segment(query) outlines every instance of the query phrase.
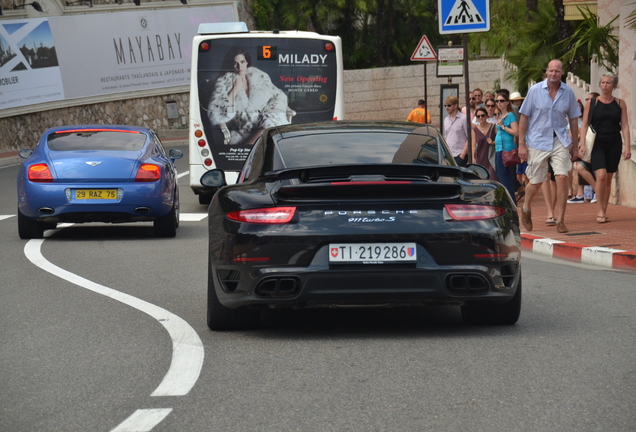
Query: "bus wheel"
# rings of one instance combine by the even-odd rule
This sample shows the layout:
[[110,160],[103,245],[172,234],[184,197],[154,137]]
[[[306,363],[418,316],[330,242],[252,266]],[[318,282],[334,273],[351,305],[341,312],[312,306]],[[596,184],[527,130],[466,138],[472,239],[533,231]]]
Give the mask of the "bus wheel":
[[213,196],[214,195],[206,194],[199,194],[198,196],[199,204],[205,205],[209,205],[211,203]]

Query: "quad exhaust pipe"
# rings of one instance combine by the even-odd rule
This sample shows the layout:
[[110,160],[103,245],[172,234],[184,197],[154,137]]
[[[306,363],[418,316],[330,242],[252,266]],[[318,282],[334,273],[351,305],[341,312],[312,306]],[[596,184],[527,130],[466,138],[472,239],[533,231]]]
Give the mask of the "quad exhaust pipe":
[[278,278],[268,278],[260,282],[256,288],[255,293],[260,296],[269,297],[291,297],[297,294],[300,289],[300,280],[295,277],[282,277]]
[[480,274],[468,274],[452,274],[447,276],[446,282],[446,286],[449,291],[455,294],[479,294],[488,292],[490,288],[489,282]]

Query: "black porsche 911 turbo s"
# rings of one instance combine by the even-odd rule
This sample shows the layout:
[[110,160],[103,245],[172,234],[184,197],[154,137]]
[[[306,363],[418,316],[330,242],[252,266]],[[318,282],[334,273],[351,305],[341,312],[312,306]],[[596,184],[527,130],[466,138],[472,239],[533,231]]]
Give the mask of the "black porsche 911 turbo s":
[[457,167],[441,134],[431,125],[395,122],[361,122],[341,121],[279,126],[264,130],[247,158],[236,185],[226,185],[223,170],[212,170],[201,176],[202,185],[218,189],[209,207],[208,327],[213,330],[241,329],[256,325],[261,308],[382,307],[435,304],[460,306],[464,322],[471,324],[511,325],[518,321],[521,307],[521,248],[517,210],[504,186],[489,179],[487,171],[479,165]]

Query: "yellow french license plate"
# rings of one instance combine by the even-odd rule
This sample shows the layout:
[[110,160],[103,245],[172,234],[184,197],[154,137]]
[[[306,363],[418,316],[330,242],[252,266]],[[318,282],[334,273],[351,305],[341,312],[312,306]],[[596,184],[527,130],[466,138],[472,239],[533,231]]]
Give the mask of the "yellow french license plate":
[[117,189],[79,189],[75,191],[75,198],[79,200],[105,199],[110,200],[117,200]]

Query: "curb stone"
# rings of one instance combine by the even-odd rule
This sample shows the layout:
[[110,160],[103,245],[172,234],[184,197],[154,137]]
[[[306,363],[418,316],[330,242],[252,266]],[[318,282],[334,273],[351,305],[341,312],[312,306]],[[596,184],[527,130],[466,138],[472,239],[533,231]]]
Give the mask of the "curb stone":
[[537,254],[595,266],[617,269],[636,271],[636,252],[614,249],[603,247],[591,247],[575,243],[571,243],[527,234],[521,234],[521,245],[523,249]]

